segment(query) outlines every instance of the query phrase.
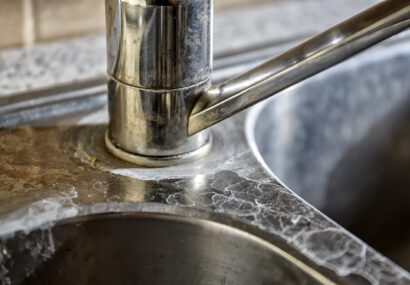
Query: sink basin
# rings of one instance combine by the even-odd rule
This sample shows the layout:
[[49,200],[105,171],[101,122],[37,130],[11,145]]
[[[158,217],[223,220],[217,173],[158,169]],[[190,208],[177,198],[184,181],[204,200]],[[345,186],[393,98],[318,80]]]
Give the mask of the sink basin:
[[7,249],[11,271],[9,277],[12,284],[150,284],[313,284],[322,284],[305,266],[266,241],[240,230],[217,223],[200,219],[160,214],[128,213],[102,214],[68,219],[58,223],[50,229],[39,229],[28,234],[20,233],[9,239],[3,246],[3,252]]
[[360,56],[292,88],[260,107],[255,124],[255,142],[261,156],[267,165],[282,183],[326,214],[369,244],[407,269],[410,269],[410,150],[410,42],[404,40],[400,42],[387,44]]

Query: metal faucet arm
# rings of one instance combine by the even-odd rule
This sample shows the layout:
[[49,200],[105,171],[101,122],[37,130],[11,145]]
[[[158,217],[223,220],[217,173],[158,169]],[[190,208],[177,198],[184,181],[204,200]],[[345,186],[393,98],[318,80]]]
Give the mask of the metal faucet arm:
[[234,78],[220,84],[210,87],[198,100],[189,118],[189,135],[194,134],[219,122],[303,80],[331,67],[340,62],[410,27],[410,4],[408,0],[392,0],[385,1],[350,19],[318,35],[296,47]]
[[211,144],[211,135],[208,128],[214,124],[350,57],[379,42],[410,27],[410,0],[386,0],[362,13],[340,24],[271,60],[245,73],[216,86],[211,86],[212,56],[212,34],[213,0],[106,0],[107,30],[108,86],[110,121],[105,140],[107,147],[114,155],[131,162],[146,166],[165,166],[194,160],[206,154]]

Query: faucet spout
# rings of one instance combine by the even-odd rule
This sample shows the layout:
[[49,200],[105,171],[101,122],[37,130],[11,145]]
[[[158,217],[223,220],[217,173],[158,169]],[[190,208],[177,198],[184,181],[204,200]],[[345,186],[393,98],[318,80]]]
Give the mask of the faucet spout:
[[218,85],[211,86],[212,56],[212,34],[213,0],[105,0],[106,6],[108,86],[108,100],[110,119],[105,139],[107,149],[117,157],[139,165],[153,167],[166,166],[195,160],[205,155],[210,148],[212,140],[208,127],[289,87],[352,56],[377,43],[408,28],[410,24],[410,0],[386,0],[362,13],[334,27],[281,55],[245,73]]
[[199,98],[193,108],[188,120],[188,134],[192,135],[213,125],[299,82],[331,67],[388,38],[410,27],[410,2],[406,0],[386,0],[377,5],[318,35],[296,47],[234,78],[208,88]]

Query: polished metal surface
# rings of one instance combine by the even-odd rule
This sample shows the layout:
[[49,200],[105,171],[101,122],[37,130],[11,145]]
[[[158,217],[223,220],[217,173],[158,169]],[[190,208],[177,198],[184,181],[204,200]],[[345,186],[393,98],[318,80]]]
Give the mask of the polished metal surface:
[[189,120],[189,133],[193,134],[210,126],[289,87],[334,65],[410,27],[410,4],[408,0],[387,0],[309,40],[273,59],[259,66],[232,79],[208,89],[195,106]]
[[202,158],[206,156],[210,150],[211,146],[212,138],[209,139],[208,143],[202,146],[200,146],[192,151],[178,155],[158,156],[148,156],[136,155],[125,151],[113,143],[107,130],[104,137],[105,144],[108,151],[115,156],[125,161],[138,165],[147,165],[151,167],[161,167],[168,166],[171,164],[184,164],[189,163]]
[[[150,0],[142,1],[122,0],[106,0],[108,74],[110,78],[108,83],[110,112],[109,136],[116,147],[135,156],[132,161],[148,161],[144,165],[156,166],[159,161],[172,161],[171,157],[178,157],[177,162],[183,162],[182,157],[187,157],[186,153],[192,152],[210,143],[209,132],[205,131],[201,134],[188,138],[187,133],[188,117],[198,97],[209,86],[211,71],[211,30],[213,2],[209,0],[181,1],[162,1]],[[169,158],[162,159],[165,155]]]
[[261,106],[254,128],[256,143],[261,155],[274,174],[287,186],[320,210],[369,244],[410,271],[410,229],[408,225],[410,218],[410,74],[410,42],[404,41],[396,46],[387,46],[363,55],[315,78],[310,79]]
[[[106,1],[107,7],[108,68],[111,78],[109,83],[110,119],[109,135],[114,145],[126,152],[139,156],[177,156],[194,150],[209,142],[209,134],[191,136],[244,109],[346,59],[379,42],[410,27],[410,6],[407,0],[387,0],[313,38],[297,47],[235,78],[209,88],[211,62],[210,58],[211,42],[212,1],[164,1],[135,2],[124,1]],[[150,98],[148,103],[140,99],[142,93],[146,93]],[[193,50],[197,52],[185,52]]]
[[[43,230],[36,230],[27,235],[19,234],[7,241],[7,246],[14,255],[14,268],[10,280],[14,284],[76,284],[80,285],[97,284],[173,284],[177,285],[208,284],[254,285],[275,284],[281,285],[308,284],[335,284],[275,246],[244,231],[217,223],[199,219],[165,214],[118,213],[93,215],[71,219],[61,222],[52,227],[49,233],[53,238],[55,251],[51,257],[45,261],[34,258],[29,249],[20,246],[42,238]],[[30,274],[26,276],[20,273],[29,270]]]
[[[147,163],[151,156],[152,164],[143,164],[153,166],[164,157],[163,161],[170,160],[171,156],[180,156],[197,150],[207,145],[210,141],[210,136],[208,131],[202,132],[188,138],[186,132],[189,111],[195,103],[197,96],[209,83],[201,84],[187,88],[168,91],[145,90],[120,83],[114,80],[110,80],[108,84],[108,97],[110,118],[108,135],[116,147],[132,154],[135,158],[146,159]],[[187,162],[176,158],[175,162]]]
[[208,80],[211,73],[211,25],[213,9],[213,2],[208,0],[193,0],[106,0],[107,45],[108,63],[108,74],[114,79],[124,84],[144,89],[169,90],[189,87]]

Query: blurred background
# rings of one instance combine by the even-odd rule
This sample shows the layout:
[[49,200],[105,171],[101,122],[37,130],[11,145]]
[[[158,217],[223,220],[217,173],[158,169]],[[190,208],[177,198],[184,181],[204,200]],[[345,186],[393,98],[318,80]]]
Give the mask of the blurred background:
[[[105,15],[104,0],[0,0],[0,116],[3,105],[11,103],[9,99],[2,100],[6,95],[16,98],[17,93],[25,92],[94,79],[104,81],[106,72],[105,33]],[[215,0],[214,33],[214,80],[223,80],[263,61],[280,52],[374,4],[378,0]]]
[[[104,31],[104,0],[2,0],[0,3],[0,48],[32,43],[52,40],[86,34],[92,32]],[[257,5],[267,2],[277,2],[282,0],[216,0],[215,5],[216,11],[222,11],[252,5]]]

